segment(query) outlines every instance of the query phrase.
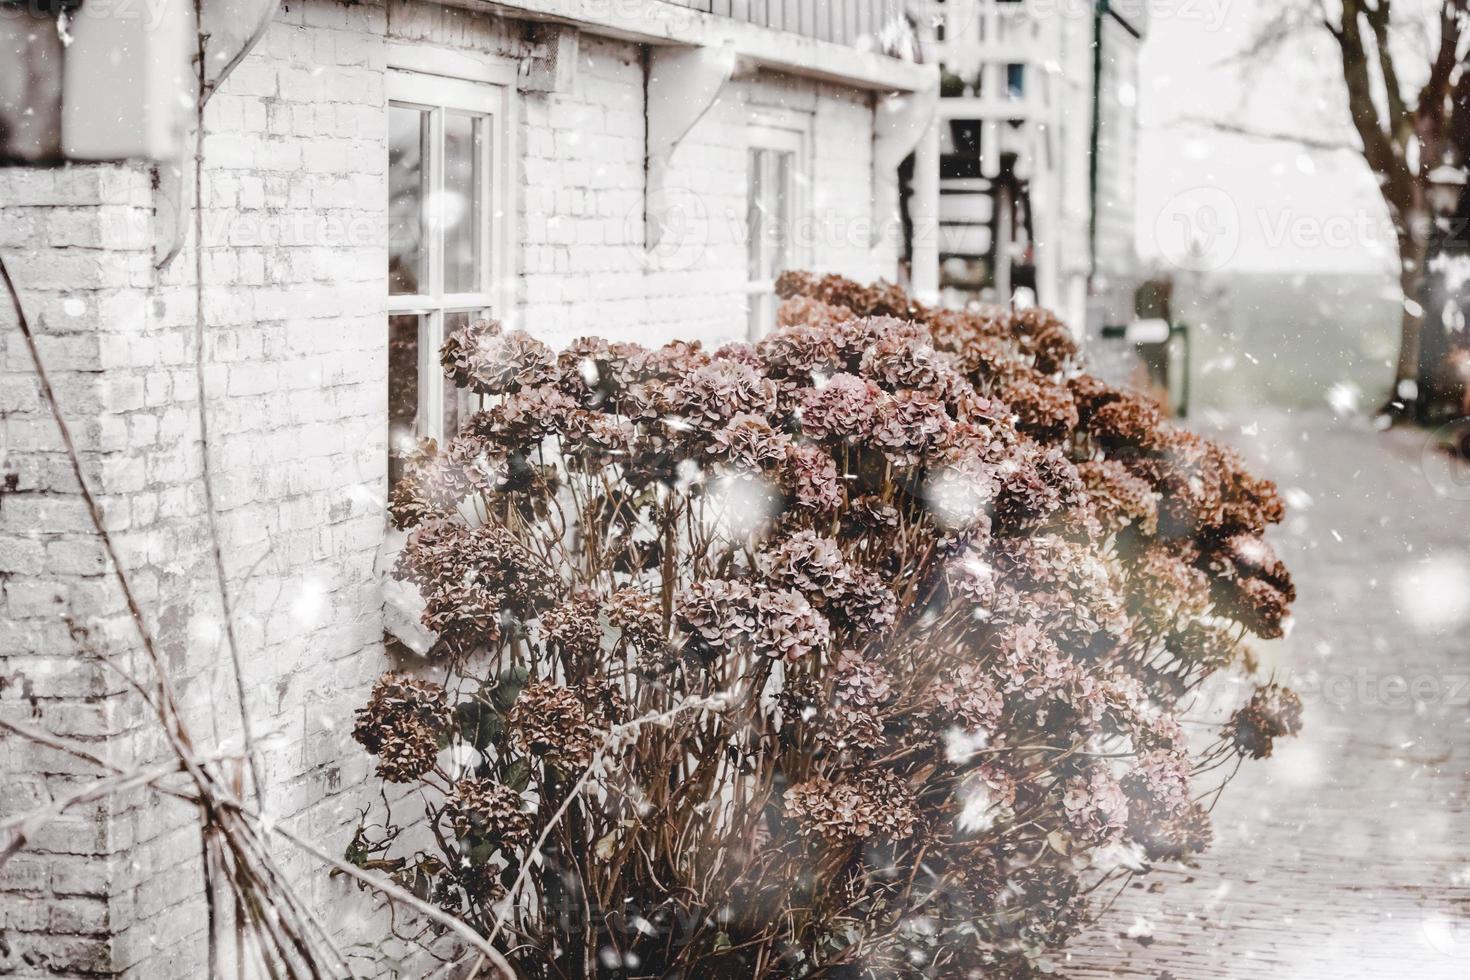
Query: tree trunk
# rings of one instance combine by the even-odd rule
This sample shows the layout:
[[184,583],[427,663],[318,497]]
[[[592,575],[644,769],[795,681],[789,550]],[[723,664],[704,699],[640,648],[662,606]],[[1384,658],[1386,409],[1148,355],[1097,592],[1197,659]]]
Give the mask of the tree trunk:
[[[1400,341],[1393,386],[1388,403],[1390,414],[1400,415],[1413,413],[1418,398],[1421,337],[1424,323],[1423,296],[1427,250],[1427,233],[1420,234],[1411,230],[1399,236],[1400,270],[1399,280],[1402,296],[1400,327]],[[1430,227],[1432,219],[1427,215],[1414,214],[1409,221],[1411,229]]]

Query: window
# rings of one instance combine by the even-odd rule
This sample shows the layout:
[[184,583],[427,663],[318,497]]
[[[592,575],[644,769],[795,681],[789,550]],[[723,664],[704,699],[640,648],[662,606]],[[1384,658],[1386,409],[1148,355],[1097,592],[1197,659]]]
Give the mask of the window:
[[747,239],[747,307],[748,335],[751,340],[758,339],[775,326],[775,280],[781,273],[800,264],[795,236],[796,224],[803,212],[805,144],[804,133],[799,129],[759,126],[750,128],[750,148],[748,154]]
[[1018,99],[1024,97],[1025,91],[1025,65],[1020,63],[1011,63],[1006,65],[1006,83],[1008,96],[1013,99]]
[[402,455],[421,437],[446,438],[454,435],[468,407],[445,378],[437,358],[444,336],[473,320],[502,312],[509,279],[506,198],[510,124],[505,85],[395,69],[389,72],[388,142],[389,238],[388,261],[388,420],[390,481],[399,478]]

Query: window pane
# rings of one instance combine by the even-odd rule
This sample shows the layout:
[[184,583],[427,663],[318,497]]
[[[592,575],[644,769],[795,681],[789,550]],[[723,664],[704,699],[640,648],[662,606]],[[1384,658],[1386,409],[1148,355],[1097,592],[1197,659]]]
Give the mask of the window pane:
[[773,225],[770,251],[771,263],[767,277],[774,278],[787,269],[792,235],[792,152],[774,153],[773,208],[775,219]]
[[414,294],[427,291],[423,213],[428,175],[427,156],[429,114],[426,110],[391,104],[389,111],[389,289],[391,294]]
[[1007,80],[1007,92],[1010,98],[1023,98],[1025,93],[1025,64],[1011,63],[1006,66]]
[[413,449],[418,431],[420,395],[420,355],[424,318],[417,315],[395,315],[389,317],[388,369],[389,475],[391,482],[396,482],[402,475],[401,457]]
[[444,192],[435,210],[444,234],[444,290],[450,293],[480,291],[480,278],[483,216],[489,203],[481,200],[482,162],[484,158],[485,117],[450,112],[444,116]]
[[762,278],[762,246],[764,231],[764,224],[762,218],[762,192],[763,182],[762,168],[766,152],[758,149],[749,150],[748,168],[747,228],[748,274],[749,280],[758,280]]
[[[443,415],[446,438],[457,434],[463,420],[471,414],[470,405],[472,394],[455,386],[452,381],[446,378],[443,395]],[[454,332],[468,326],[472,321],[481,318],[480,312],[461,311],[445,313],[443,331],[446,338]]]

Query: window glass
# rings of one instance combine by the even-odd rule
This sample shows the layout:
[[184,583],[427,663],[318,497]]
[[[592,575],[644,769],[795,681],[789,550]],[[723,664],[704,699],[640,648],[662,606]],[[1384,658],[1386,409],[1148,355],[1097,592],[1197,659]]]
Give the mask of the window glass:
[[448,293],[474,292],[480,289],[481,252],[483,245],[483,203],[480,199],[484,132],[484,118],[464,113],[446,112],[444,122],[444,188],[437,203],[437,219],[442,226],[444,246],[444,291]]
[[402,457],[414,447],[419,426],[420,388],[419,384],[421,337],[425,327],[424,318],[418,315],[390,315],[388,333],[388,390],[387,394],[389,429],[390,479],[395,483],[402,474]]
[[500,179],[494,168],[492,135],[506,96],[501,86],[394,70],[389,75],[389,210],[390,214],[387,402],[390,480],[401,479],[403,457],[422,436],[442,443],[456,435],[472,401],[443,375],[438,356],[446,335],[476,320],[494,314],[489,259],[497,220],[494,202]]
[[1007,93],[1012,98],[1022,98],[1025,93],[1025,65],[1018,63],[1011,63],[1006,65]]
[[389,289],[391,294],[417,294],[425,287],[425,268],[423,217],[428,175],[426,155],[429,132],[429,114],[423,109],[391,104],[389,111]]
[[775,312],[774,281],[790,265],[793,236],[795,156],[793,151],[770,148],[752,148],[748,158],[747,246],[748,252],[748,279],[747,290],[748,332],[751,339],[758,338],[774,326]]

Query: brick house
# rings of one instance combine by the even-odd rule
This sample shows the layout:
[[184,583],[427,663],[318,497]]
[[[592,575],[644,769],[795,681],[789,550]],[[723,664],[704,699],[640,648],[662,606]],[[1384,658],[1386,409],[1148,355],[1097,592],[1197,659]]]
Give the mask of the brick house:
[[[213,484],[254,726],[263,743],[265,810],[339,853],[363,806],[369,759],[349,740],[352,713],[387,662],[378,558],[393,445],[412,434],[442,434],[456,412],[432,363],[440,336],[466,317],[493,314],[556,344],[587,332],[654,343],[677,337],[720,342],[763,330],[773,316],[772,277],[784,265],[810,265],[867,280],[900,274],[897,165],[918,141],[937,70],[881,52],[905,22],[891,0],[607,0],[438,5],[407,0],[288,0],[210,98],[204,116],[202,203],[206,382]],[[0,169],[0,242],[108,524],[164,649],[194,732],[239,750],[238,725],[204,520],[193,344],[195,242],[178,202],[192,199],[179,121],[155,118],[178,99],[158,46],[196,40],[185,10],[165,0],[138,8],[147,24],[124,24],[124,4],[73,12],[60,107],[60,157],[128,160]],[[0,504],[0,712],[127,762],[162,759],[163,743],[129,679],[143,675],[129,618],[87,517],[7,303],[0,310],[0,459],[8,478]],[[153,793],[135,792],[68,810],[0,871],[0,975],[203,977],[205,919],[195,815]],[[17,73],[55,17],[0,21],[0,144],[48,165],[54,155],[21,152],[59,52]],[[98,775],[94,767],[62,752],[7,738],[0,817],[24,812]],[[288,868],[351,945],[383,936],[370,901],[308,861]],[[122,95],[86,83],[87,46],[125,29],[150,60]],[[149,141],[118,152],[106,127],[141,104],[147,119],[118,138]],[[915,285],[923,287],[928,247],[915,247]],[[932,211],[932,182],[920,181],[917,204]]]

